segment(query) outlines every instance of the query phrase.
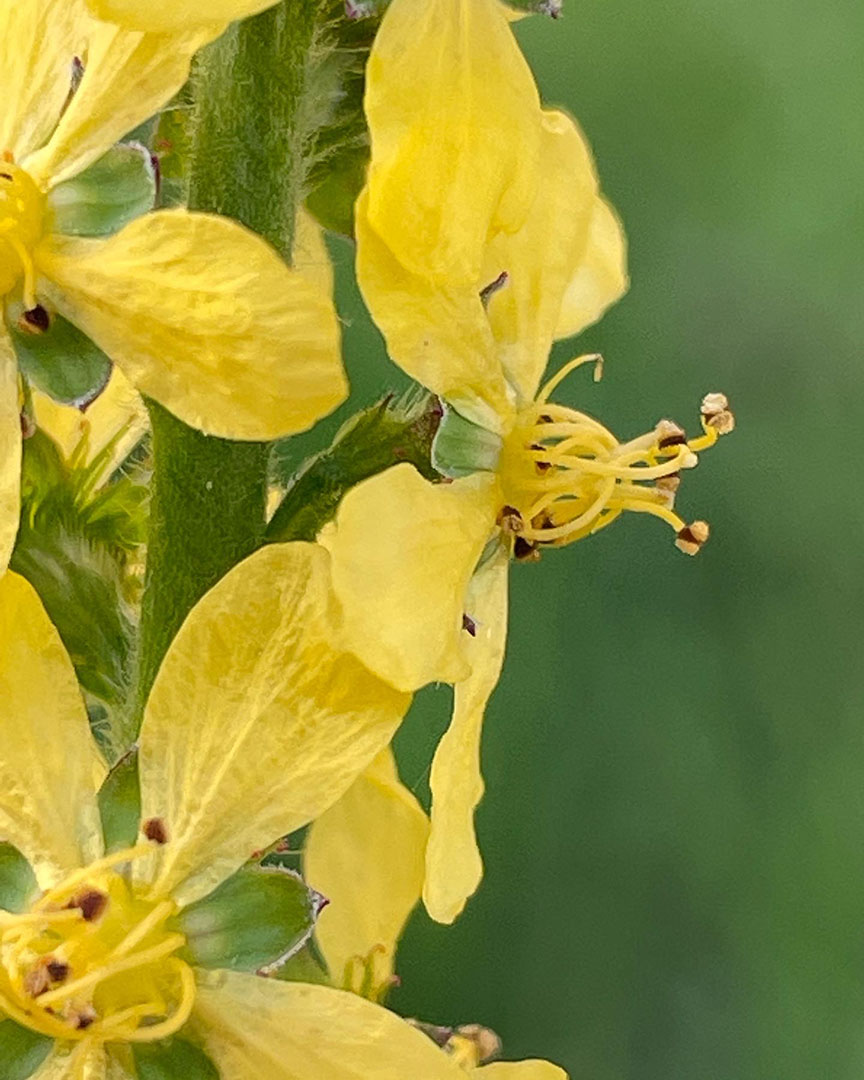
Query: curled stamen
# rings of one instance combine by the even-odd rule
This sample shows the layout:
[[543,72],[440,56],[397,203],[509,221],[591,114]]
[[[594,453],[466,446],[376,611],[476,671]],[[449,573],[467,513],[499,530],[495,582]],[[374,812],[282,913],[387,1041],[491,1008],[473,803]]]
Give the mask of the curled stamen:
[[726,395],[717,392],[706,394],[701,403],[701,414],[705,423],[710,427],[716,429],[719,435],[724,435],[734,430],[735,422],[734,415],[729,409],[729,403]]
[[708,524],[700,520],[682,528],[678,533],[675,543],[679,550],[692,556],[697,554],[709,537],[710,531]]

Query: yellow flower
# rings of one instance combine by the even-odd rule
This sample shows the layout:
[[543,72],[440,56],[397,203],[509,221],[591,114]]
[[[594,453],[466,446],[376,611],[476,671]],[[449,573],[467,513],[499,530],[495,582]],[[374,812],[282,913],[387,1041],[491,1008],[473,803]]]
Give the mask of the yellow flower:
[[215,0],[205,5],[189,0],[85,0],[95,17],[118,24],[126,29],[155,32],[166,32],[217,24],[220,29],[212,36],[217,36],[228,22],[252,15],[272,6],[278,0]]
[[[401,1035],[401,1021],[368,1021],[372,1005],[346,993],[319,1002],[319,990],[238,973],[203,972],[189,958],[179,912],[214,891],[259,849],[317,817],[337,800],[389,742],[410,700],[331,645],[338,613],[331,596],[327,553],[310,543],[266,548],[232,570],[192,611],[167,655],[148,702],[140,738],[140,840],[131,847],[106,854],[97,795],[106,772],[97,754],[70,660],[30,584],[9,571],[0,581],[0,834],[28,860],[41,890],[23,911],[0,911],[0,1015],[56,1043],[44,1076],[78,1079],[128,1075],[127,1050],[183,1030],[206,1051],[225,1076],[312,1077],[373,1075],[379,1043],[411,1039],[425,1052],[423,1037]],[[342,1038],[329,1073],[314,1063],[331,1051],[312,1042],[313,1027],[325,1043],[332,1022],[333,1039]],[[294,1030],[308,1064],[302,1072],[285,1048]],[[355,1072],[349,1071],[351,1040],[364,1043]]]
[[[429,832],[428,820],[413,795],[400,783],[391,750],[384,751],[338,802],[312,823],[304,849],[304,876],[331,901],[321,913],[316,928],[316,940],[338,990],[316,986],[317,999],[328,1015],[337,1010],[344,989],[378,1003],[394,982],[393,969],[397,944],[410,914],[420,898],[424,876],[424,854]],[[502,1062],[483,1066],[489,1050],[499,1050],[495,1036],[472,1024],[442,1038],[444,1049],[437,1049],[424,1033],[423,1057],[419,1058],[418,1027],[373,1004],[362,1007],[369,1029],[390,1031],[387,1064],[394,1072],[386,1074],[383,1059],[361,1075],[372,1080],[378,1076],[421,1077],[425,1080],[455,1080],[466,1071],[480,1080],[567,1080],[562,1069],[545,1061]],[[296,1072],[297,1080],[307,1080],[305,1072]]]
[[[447,411],[436,441],[436,462],[453,482],[431,485],[409,465],[398,465],[351,490],[320,539],[333,555],[333,582],[344,613],[343,640],[372,671],[406,692],[436,679],[456,684],[452,723],[438,747],[432,767],[433,806],[424,900],[434,918],[450,923],[483,876],[472,819],[483,790],[479,750],[484,707],[499,678],[506,638],[508,563],[587,536],[610,523],[625,509],[653,514],[673,526],[679,547],[693,555],[708,536],[703,521],[688,526],[671,509],[680,473],[734,423],[722,394],[703,401],[701,434],[691,441],[668,420],[625,444],[591,416],[548,400],[562,377],[592,356],[578,359],[538,391],[553,340],[576,334],[601,316],[627,287],[625,239],[615,213],[601,195],[590,151],[574,120],[559,111],[541,111],[505,16],[494,0],[392,0],[370,58],[367,106],[373,161],[357,209],[358,281],[395,362],[446,401]],[[411,70],[420,72],[409,94],[404,91]]]
[[[63,184],[104,154],[118,139],[160,108],[185,83],[194,51],[223,28],[212,24],[161,34],[132,31],[92,19],[77,0],[9,0],[0,4],[0,65],[4,73],[4,96],[0,111],[0,298],[7,321],[13,308],[33,311],[43,304],[76,324],[123,370],[133,384],[187,422],[211,434],[240,439],[270,439],[307,428],[343,400],[347,390],[339,351],[339,329],[325,270],[290,269],[266,243],[236,223],[212,215],[176,210],[148,213],[106,239],[64,236],[53,232],[53,197]],[[0,318],[0,570],[6,565],[17,527],[20,444],[17,368],[12,342]],[[86,57],[86,71],[70,99],[73,58]],[[247,10],[241,5],[222,5],[224,17]]]

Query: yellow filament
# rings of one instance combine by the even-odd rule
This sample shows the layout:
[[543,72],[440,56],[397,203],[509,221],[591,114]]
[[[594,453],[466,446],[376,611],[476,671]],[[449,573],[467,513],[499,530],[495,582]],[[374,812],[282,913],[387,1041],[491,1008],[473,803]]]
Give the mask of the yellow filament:
[[164,921],[176,912],[177,908],[173,901],[167,900],[161,903],[151,911],[147,917],[137,924],[135,928],[121,941],[113,951],[112,956],[118,959],[125,957],[129,952],[153,930],[160,926]]
[[196,990],[195,978],[191,968],[184,962],[173,957],[169,963],[176,971],[181,983],[181,994],[180,1001],[174,1013],[162,1023],[138,1028],[125,1036],[125,1041],[134,1042],[143,1042],[166,1038],[181,1029],[189,1019],[195,1002]]
[[[7,234],[4,239],[15,251],[22,265],[24,276],[23,297],[26,310],[31,310],[37,306],[36,293],[36,281],[35,266],[29,252],[22,242],[13,235]],[[12,222],[13,227],[17,223]]]
[[106,856],[84,868],[75,871],[57,885],[45,893],[35,906],[37,911],[53,903],[57,903],[64,895],[103,871],[144,856],[150,853],[153,848],[153,843],[149,841]]
[[555,390],[568,375],[578,368],[588,363],[597,363],[594,377],[597,382],[602,376],[603,357],[599,354],[587,354],[582,356],[575,358],[563,366],[541,389],[536,399],[537,403],[545,403]]

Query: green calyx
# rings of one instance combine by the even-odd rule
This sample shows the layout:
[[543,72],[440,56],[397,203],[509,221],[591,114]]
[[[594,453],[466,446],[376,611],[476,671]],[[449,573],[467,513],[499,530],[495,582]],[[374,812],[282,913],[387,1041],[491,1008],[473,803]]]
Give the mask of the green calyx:
[[48,198],[48,211],[53,215],[52,230],[62,235],[99,237],[110,235],[155,206],[158,189],[156,169],[149,150],[139,143],[124,143],[115,146],[82,173],[54,188]]
[[178,1038],[160,1042],[132,1044],[132,1051],[138,1080],[219,1080],[219,1071],[210,1059],[202,1050],[191,1043]]
[[432,445],[432,463],[437,471],[450,478],[464,477],[479,471],[493,471],[497,469],[503,443],[500,436],[464,418],[450,406],[444,405],[444,414]]

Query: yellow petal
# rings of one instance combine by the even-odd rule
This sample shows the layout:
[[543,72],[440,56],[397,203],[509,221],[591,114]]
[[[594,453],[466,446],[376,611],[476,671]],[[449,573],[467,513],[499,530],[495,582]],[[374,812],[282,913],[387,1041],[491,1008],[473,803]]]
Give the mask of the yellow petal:
[[334,274],[332,262],[326,244],[323,229],[314,217],[301,206],[298,211],[296,219],[292,253],[292,267],[318,287],[319,291],[327,295],[332,295],[334,286]]
[[8,565],[18,530],[20,511],[21,444],[21,428],[17,361],[11,341],[3,325],[0,314],[0,576]]
[[38,426],[53,438],[68,459],[85,437],[88,444],[82,463],[89,464],[109,443],[113,444],[112,452],[96,481],[97,486],[105,481],[126,458],[147,430],[148,419],[146,409],[140,396],[116,366],[105,388],[84,411],[74,406],[60,404],[39,391],[33,391],[33,412]]
[[410,375],[453,405],[462,415],[491,430],[500,431],[510,408],[503,372],[477,285],[435,284],[405,269],[370,226],[367,215],[368,193],[363,192],[354,209],[357,244],[357,280],[372,317],[385,338],[391,359]]
[[38,1071],[29,1080],[134,1080],[134,1076],[101,1044],[90,1042],[81,1042],[68,1054],[60,1054],[52,1053]]
[[19,849],[31,863],[42,888],[55,883],[63,874],[99,856],[102,844],[101,826],[95,797],[104,772],[91,737],[86,711],[70,660],[33,587],[24,579],[8,571],[0,581],[0,835]]
[[335,625],[327,553],[315,544],[270,545],[238,565],[199,602],[182,626],[163,663],[147,705],[140,740],[140,764],[143,816],[163,819],[170,841],[141,873],[153,883],[153,894],[172,892],[184,904],[206,894],[254,852],[318,816],[334,803],[390,740],[410,701],[377,679],[353,657],[334,649]]
[[273,5],[277,0],[211,0],[205,6],[194,0],[86,0],[95,17],[116,23],[128,29],[156,32],[174,31],[198,27],[204,22],[218,22],[225,23],[257,13]]
[[18,161],[43,144],[55,127],[70,90],[72,59],[80,52],[89,21],[82,13],[77,3],[62,0],[0,0],[0,70],[3,74],[3,100],[0,109],[0,150],[11,150]]
[[333,585],[344,612],[344,645],[382,679],[408,692],[433,681],[457,682],[469,672],[462,653],[464,599],[467,585],[496,522],[496,486],[491,474],[481,474],[445,484],[433,484],[423,479],[413,466],[402,463],[356,486],[345,495],[334,523],[326,528],[319,539],[333,554]]
[[[155,113],[174,96],[187,80],[192,57],[197,49],[220,33],[225,24],[211,25],[172,35],[144,34],[123,30],[111,24],[91,21],[84,60],[86,69],[80,85],[47,145],[25,161],[26,168],[47,188],[79,173],[108,150],[117,141]],[[72,53],[65,61],[71,63]]]
[[485,277],[492,281],[502,272],[508,273],[508,283],[491,297],[488,307],[488,315],[504,369],[523,402],[533,400],[546,365],[567,287],[586,262],[593,209],[597,199],[597,180],[591,155],[585,139],[571,118],[560,112],[543,113],[541,152],[541,177],[534,203],[522,228],[512,235],[500,234],[491,241],[486,252]]
[[471,675],[455,687],[452,720],[435,753],[430,778],[432,794],[431,832],[427,848],[424,902],[431,917],[442,923],[453,923],[479,885],[483,870],[474,827],[474,812],[484,792],[480,763],[480,744],[485,707],[500,677],[506,643],[509,559],[503,549],[478,571],[471,583],[465,608],[476,626],[476,637],[465,636],[464,652],[472,668]]
[[522,224],[535,193],[539,131],[539,100],[533,77],[497,0],[392,0],[368,60],[365,107],[373,146],[369,177],[369,221],[403,266],[442,284],[479,286],[483,248],[491,232],[515,230]]
[[316,938],[335,982],[360,993],[364,966],[368,962],[370,973],[369,997],[387,986],[393,973],[396,946],[408,917],[420,898],[424,879],[424,855],[428,832],[428,819],[414,796],[399,781],[392,752],[388,748],[334,805],[313,823],[307,837],[304,852],[304,876],[309,883],[331,902],[322,912],[316,928]]
[[471,1075],[477,1080],[568,1080],[568,1074],[561,1068],[547,1061],[539,1060],[527,1060],[518,1062],[498,1062],[472,1070]]
[[347,386],[341,362],[339,325],[330,293],[301,271],[290,270],[266,242],[230,219],[170,209],[143,216],[107,240],[51,237],[37,250],[37,261],[44,279],[40,285],[62,313],[90,336],[125,372],[134,385],[194,427],[226,438],[267,440],[304,430],[339,404],[346,396]]
[[599,196],[594,203],[589,233],[588,245],[582,262],[571,279],[565,292],[555,335],[559,339],[578,333],[599,319],[609,307],[625,293],[628,287],[626,239],[622,225],[613,208]]
[[195,1032],[219,1069],[222,1080],[348,1080],[465,1080],[465,1072],[441,1051],[430,1039],[396,1015],[353,994],[325,986],[284,982],[238,973],[221,973],[200,985],[193,1022]]

